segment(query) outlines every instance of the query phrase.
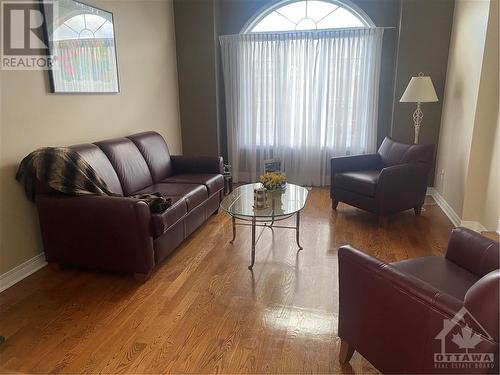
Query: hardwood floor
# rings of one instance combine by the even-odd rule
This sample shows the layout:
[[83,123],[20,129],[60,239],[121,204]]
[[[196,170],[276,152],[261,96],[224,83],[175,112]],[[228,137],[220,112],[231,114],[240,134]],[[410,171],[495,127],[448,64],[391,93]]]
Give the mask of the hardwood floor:
[[145,284],[138,284],[131,276],[71,269],[56,272],[46,267],[8,290],[0,294],[0,333],[8,339],[0,347],[0,371],[6,373],[365,373],[378,372],[356,352],[350,363],[341,366],[338,360],[340,341],[336,335],[338,311],[337,247],[349,243],[388,262],[420,256],[442,254],[453,226],[432,199],[428,198],[421,217],[416,217],[412,210],[391,217],[386,228],[379,228],[377,217],[340,203],[337,212],[332,211],[328,189],[312,189],[302,216],[301,240],[304,250],[297,252],[293,230],[266,230],[257,246],[256,262],[252,273],[247,269],[250,259],[250,228],[239,227],[235,243],[231,246],[231,224],[228,215],[220,213],[192,235],[172,256],[157,269]]

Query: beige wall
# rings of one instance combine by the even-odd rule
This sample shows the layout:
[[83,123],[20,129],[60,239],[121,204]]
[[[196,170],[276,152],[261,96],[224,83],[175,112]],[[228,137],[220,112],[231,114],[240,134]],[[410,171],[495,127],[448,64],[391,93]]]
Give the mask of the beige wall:
[[498,135],[499,95],[499,15],[498,0],[491,1],[486,38],[475,120],[471,146],[470,158],[464,198],[463,221],[478,221],[489,230],[496,230],[499,216],[499,193],[500,195],[498,176]]
[[33,71],[1,71],[0,182],[0,275],[41,252],[42,248],[35,206],[25,198],[22,188],[14,179],[17,166],[24,155],[41,146],[61,146],[119,136],[146,130],[155,130],[164,135],[172,153],[181,153],[181,136],[179,116],[175,44],[172,3],[168,1],[98,0],[88,2],[114,13],[121,92],[117,94],[101,95],[76,95],[48,94],[47,72]]
[[499,213],[500,209],[500,150],[500,117],[497,117],[496,129],[494,137],[493,151],[491,157],[491,162],[489,170],[489,175],[485,185],[483,206],[479,216],[479,221],[483,226],[489,230],[500,230],[500,217]]
[[[456,0],[446,84],[435,180],[436,189],[463,221],[478,222],[490,230],[496,230],[498,218],[498,197],[493,201],[486,200],[485,196],[488,185],[490,196],[498,193],[498,181],[489,183],[490,177],[494,178],[490,171],[494,164],[493,160],[495,137],[497,136],[498,102],[498,0]],[[486,208],[491,209],[487,221],[483,223],[483,212]],[[496,215],[496,220],[489,218]]]

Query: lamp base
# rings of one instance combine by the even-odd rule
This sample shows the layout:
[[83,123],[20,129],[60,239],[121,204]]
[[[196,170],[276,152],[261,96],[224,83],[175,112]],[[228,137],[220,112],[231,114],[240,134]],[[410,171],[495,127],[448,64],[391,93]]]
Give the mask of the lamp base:
[[418,145],[421,125],[422,125],[423,113],[421,109],[421,103],[417,103],[417,107],[413,114],[413,119],[414,123],[415,133],[414,143]]

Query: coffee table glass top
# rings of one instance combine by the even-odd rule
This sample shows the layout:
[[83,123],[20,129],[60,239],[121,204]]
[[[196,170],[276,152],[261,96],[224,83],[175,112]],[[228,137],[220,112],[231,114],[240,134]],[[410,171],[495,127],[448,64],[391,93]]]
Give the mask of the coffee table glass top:
[[254,208],[254,188],[259,188],[263,185],[259,183],[243,185],[235,189],[228,195],[224,198],[221,204],[221,208],[233,216],[264,217],[278,217],[291,215],[303,209],[308,195],[308,190],[303,187],[289,183],[284,191],[267,192],[268,196],[267,200],[268,207],[261,209]]

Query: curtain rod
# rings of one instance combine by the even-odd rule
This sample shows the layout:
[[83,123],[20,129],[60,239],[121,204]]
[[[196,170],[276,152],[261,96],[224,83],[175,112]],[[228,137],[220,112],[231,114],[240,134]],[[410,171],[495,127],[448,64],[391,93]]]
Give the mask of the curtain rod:
[[278,31],[250,32],[246,33],[234,34],[221,35],[218,37],[231,37],[245,35],[251,35],[272,34],[277,34],[300,33],[309,33],[330,32],[341,31],[348,30],[346,31],[353,30],[378,29],[391,30],[398,28],[394,26],[386,26],[384,27],[367,27],[345,28],[324,29],[308,30],[296,30]]

